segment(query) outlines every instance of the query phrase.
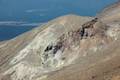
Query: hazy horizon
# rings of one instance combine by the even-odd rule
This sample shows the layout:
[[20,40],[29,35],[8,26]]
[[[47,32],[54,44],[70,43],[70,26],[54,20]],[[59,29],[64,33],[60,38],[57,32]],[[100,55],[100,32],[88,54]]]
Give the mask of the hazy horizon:
[[[40,23],[44,23],[55,18],[59,16],[61,16],[69,14],[74,14],[84,16],[94,16],[104,8],[109,5],[117,1],[118,0],[73,0],[75,1],[71,0],[68,1],[64,0],[0,0],[0,40],[3,40],[10,39],[18,35],[31,29],[35,27]],[[24,27],[23,25],[24,23]]]
[[106,6],[113,3],[114,2],[118,0],[73,0],[75,1],[71,0],[67,1],[63,0],[0,0],[0,21],[18,21],[35,22],[46,22],[56,17],[68,14],[75,14],[83,16],[94,16],[99,12]]

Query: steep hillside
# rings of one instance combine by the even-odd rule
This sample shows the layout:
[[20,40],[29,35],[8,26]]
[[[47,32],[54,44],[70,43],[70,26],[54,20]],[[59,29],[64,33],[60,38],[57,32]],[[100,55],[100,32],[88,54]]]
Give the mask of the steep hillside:
[[[120,43],[119,45],[120,39],[120,32],[119,17],[120,19],[119,12],[119,6],[114,6],[112,10],[111,7],[109,7],[97,16],[92,18],[93,17],[85,17],[73,15],[68,15],[57,18],[47,23],[28,32],[8,41],[2,42],[0,44],[0,80],[119,80],[120,74],[120,62],[119,64],[120,58]],[[113,14],[114,10],[118,10],[117,11]],[[109,18],[112,17],[113,16],[113,18]]]
[[[41,59],[44,57],[45,57],[45,53],[42,51],[46,51],[47,52],[47,49],[51,43],[51,45],[54,44],[55,46],[57,51],[57,46],[58,48],[60,44],[61,45],[58,40],[65,34],[68,34],[68,32],[73,31],[79,29],[82,24],[92,19],[93,18],[87,17],[83,17],[72,15],[66,15],[68,16],[64,16],[51,21],[48,23],[43,25],[43,26],[33,29],[33,30],[26,33],[17,37],[16,38],[6,42],[2,44],[1,43],[0,50],[0,55],[1,53],[0,60],[0,72],[3,73],[3,72],[10,68],[10,73],[9,70],[8,70],[8,74],[10,74],[15,71],[19,69],[21,69],[22,66],[26,64],[26,68],[28,65],[28,69],[30,68],[30,72],[25,72],[27,73],[25,74],[22,73],[25,71],[23,70],[19,71],[21,72],[15,73],[16,77],[18,77],[12,80],[22,79],[26,76],[30,77],[31,76],[34,74],[30,73],[32,71],[31,68],[36,69],[36,70],[32,72],[35,74],[38,73],[42,73],[38,71],[44,70],[41,68],[46,68],[48,66],[48,67],[57,66],[55,67],[59,66],[60,63],[55,64],[57,65],[52,65],[53,63],[53,61],[50,65],[46,65],[49,63],[44,63],[43,65],[44,60]],[[24,77],[18,76],[20,75],[18,74],[24,74],[21,76],[23,76]],[[54,55],[55,54],[56,51],[54,51]],[[23,69],[25,68],[26,70],[25,66]],[[30,80],[29,78],[27,79]],[[13,69],[12,67],[13,65]],[[46,47],[46,50],[45,49]]]
[[100,19],[101,19],[101,21],[107,24],[112,23],[112,24],[115,23],[119,23],[120,21],[120,13],[119,15],[120,11],[120,2],[116,2],[115,4],[111,5],[106,8],[100,13],[96,16]]

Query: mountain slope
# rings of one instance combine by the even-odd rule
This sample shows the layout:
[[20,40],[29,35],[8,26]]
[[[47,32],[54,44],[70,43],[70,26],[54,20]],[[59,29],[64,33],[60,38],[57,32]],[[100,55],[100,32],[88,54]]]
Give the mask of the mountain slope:
[[[120,41],[120,40],[118,41],[117,41],[111,44],[108,48],[103,51],[100,51],[95,54],[88,56],[84,58],[80,59],[75,63],[74,63],[71,65],[62,69],[63,70],[56,71],[52,73],[46,74],[46,77],[42,79],[39,80],[119,80],[120,78],[120,63],[119,65],[120,57],[120,49],[119,51],[120,45],[118,44]],[[114,45],[114,46],[110,46],[112,45]]]
[[[57,18],[41,26],[34,29],[15,38],[5,42],[0,43],[0,80],[107,80],[107,78],[110,78],[110,80],[115,79],[113,78],[119,77],[119,66],[120,54],[119,56],[120,50],[119,51],[120,45],[119,43],[120,39],[120,32],[119,17],[118,12],[115,12],[117,17],[109,19],[110,16],[106,16],[104,15],[109,15],[111,13],[113,17],[115,14],[112,14],[113,11],[114,13],[114,9],[109,9],[104,12],[104,11],[94,18],[90,17],[85,17],[73,15],[68,15]],[[116,6],[115,9],[119,10],[118,6]],[[118,22],[113,22],[116,20],[118,20]]]
[[[49,22],[48,24],[42,25],[45,27],[41,27],[35,28],[35,29],[17,37],[16,38],[6,42],[7,43],[2,44],[0,49],[0,53],[1,55],[0,59],[1,67],[0,65],[1,70],[0,72],[5,72],[3,71],[7,69],[11,66],[16,65],[14,64],[18,63],[17,65],[21,64],[21,61],[25,59],[26,59],[27,56],[29,60],[30,59],[27,63],[31,64],[31,58],[34,64],[31,65],[39,65],[40,67],[41,63],[40,60],[41,62],[39,55],[40,57],[40,52],[38,55],[39,49],[35,49],[35,48],[39,48],[40,46],[44,48],[46,48],[51,42],[51,41],[56,43],[55,39],[56,39],[61,36],[61,35],[70,31],[71,30],[73,30],[79,28],[79,26],[80,26],[84,23],[92,19],[89,17],[82,17],[71,15],[67,15],[69,16],[64,16]],[[33,52],[36,54],[31,54],[32,51],[30,50],[34,49],[37,50]],[[43,37],[44,40],[43,41],[47,40],[46,41],[48,42],[41,42]],[[30,51],[28,55],[28,53],[27,50]],[[18,69],[20,67],[19,65]],[[69,23],[68,21],[69,19]],[[42,50],[44,50],[43,48]]]
[[118,2],[114,3],[116,4],[111,5],[103,10],[103,11],[96,16],[100,19],[101,19],[101,21],[107,24],[112,22],[113,23],[117,23],[118,22],[119,24],[120,20],[120,13],[119,15],[120,11],[120,1]]

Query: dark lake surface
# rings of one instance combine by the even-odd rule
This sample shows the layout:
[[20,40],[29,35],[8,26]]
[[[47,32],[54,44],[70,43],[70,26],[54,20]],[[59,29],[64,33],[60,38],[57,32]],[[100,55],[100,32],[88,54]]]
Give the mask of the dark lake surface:
[[0,0],[0,41],[3,40],[7,40],[17,36],[25,32],[30,30],[35,27],[37,27],[40,23],[44,23],[57,17],[60,16],[68,14],[75,14],[83,16],[94,16],[98,13],[105,7],[117,1],[118,0]]
[[7,25],[9,26],[0,26],[0,40],[5,40],[10,39],[18,35],[30,30],[35,27],[37,26],[18,26],[20,27],[16,26],[11,26]]

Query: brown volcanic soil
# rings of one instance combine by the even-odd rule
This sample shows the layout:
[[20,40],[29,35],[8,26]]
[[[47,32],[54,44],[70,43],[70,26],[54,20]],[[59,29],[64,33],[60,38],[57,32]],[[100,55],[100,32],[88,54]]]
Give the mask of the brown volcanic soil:
[[120,80],[120,46],[119,41],[120,43],[120,28],[119,21],[120,23],[120,18],[119,11],[120,13],[119,3],[118,3],[111,6],[106,9],[95,18],[88,17],[84,17],[73,15],[69,15],[60,17],[49,22],[43,25],[17,37],[8,41],[0,43],[0,80]]
[[82,62],[78,60],[79,61],[67,67],[63,68],[63,69],[49,74],[48,78],[45,80],[119,80],[120,72],[120,54],[119,54],[120,52],[119,47],[120,49],[120,45],[118,45],[119,41],[117,41],[110,45],[115,45],[109,47],[103,51],[101,51],[94,55],[91,55],[87,57],[82,59]]

